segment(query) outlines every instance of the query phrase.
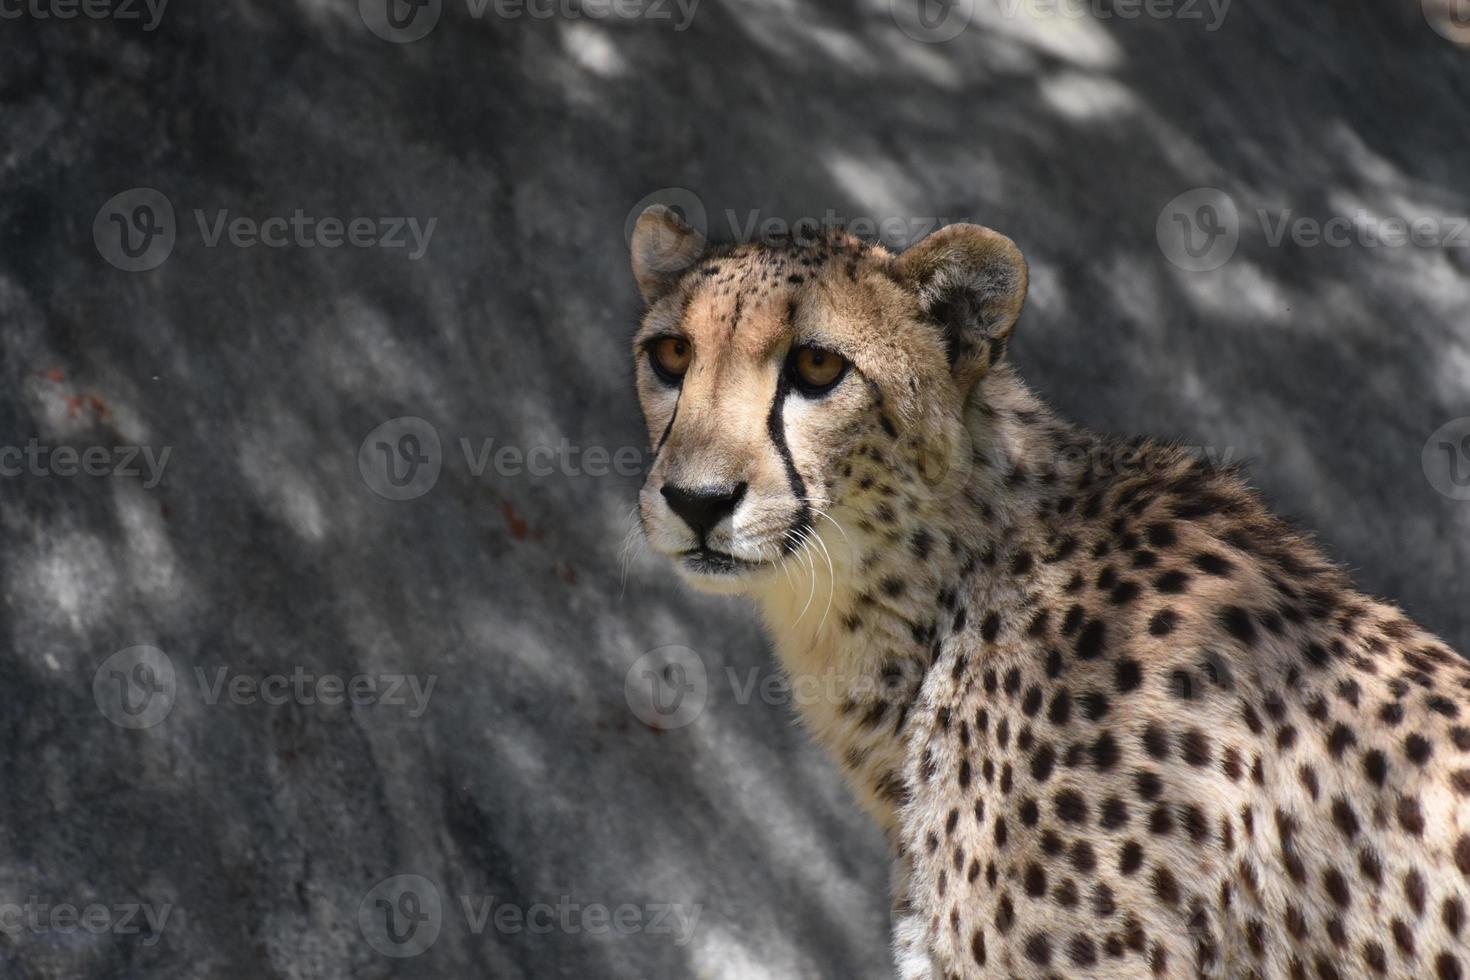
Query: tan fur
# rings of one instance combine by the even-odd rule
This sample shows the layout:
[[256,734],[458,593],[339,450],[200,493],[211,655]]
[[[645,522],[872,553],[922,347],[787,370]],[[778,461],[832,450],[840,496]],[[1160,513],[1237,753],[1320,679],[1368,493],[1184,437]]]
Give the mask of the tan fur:
[[[1304,537],[1272,517],[1236,475],[1157,442],[1104,440],[1056,419],[999,359],[1024,299],[1025,266],[1010,240],[972,225],[945,229],[900,257],[839,234],[809,245],[706,246],[658,213],[638,228],[699,245],[657,275],[635,257],[648,306],[637,342],[640,396],[657,456],[639,503],[649,541],[682,565],[690,534],[659,498],[664,483],[744,481],[750,489],[708,543],[764,564],[733,576],[685,572],[697,587],[750,594],[758,603],[811,734],[829,750],[895,847],[895,959],[902,977],[1459,977],[1470,962],[1465,921],[1470,904],[1470,668],[1390,605],[1362,596]],[[812,342],[847,356],[854,371],[824,397],[778,396],[788,350]],[[652,376],[642,343],[672,332],[693,343],[694,363],[677,389]]]

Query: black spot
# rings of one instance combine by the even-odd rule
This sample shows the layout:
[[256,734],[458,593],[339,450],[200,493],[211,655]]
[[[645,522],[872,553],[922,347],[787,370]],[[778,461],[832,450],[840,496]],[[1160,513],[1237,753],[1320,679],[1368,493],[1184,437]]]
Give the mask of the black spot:
[[1044,895],[1047,887],[1046,874],[1039,864],[1033,863],[1028,865],[1023,875],[1023,885],[1027,894],[1032,897],[1039,897]]
[[1155,636],[1163,636],[1172,632],[1178,621],[1178,614],[1167,607],[1158,611],[1151,617],[1148,628],[1150,633]]
[[1048,711],[1048,717],[1051,722],[1059,726],[1065,726],[1070,719],[1071,705],[1071,693],[1065,688],[1061,688],[1054,696]]
[[1140,868],[1144,857],[1143,847],[1136,840],[1128,840],[1123,846],[1120,852],[1119,871],[1125,875],[1132,875]]
[[1030,763],[1030,768],[1033,779],[1040,783],[1047,780],[1053,772],[1055,761],[1055,752],[1050,743],[1042,742],[1033,754]]
[[1049,611],[1045,609],[1040,609],[1033,617],[1027,629],[1027,635],[1031,637],[1040,637],[1045,635],[1049,619]]
[[1045,935],[1040,933],[1030,935],[1026,943],[1025,950],[1026,957],[1038,965],[1045,966],[1050,962],[1050,946],[1049,941]]
[[1062,790],[1055,798],[1055,806],[1057,815],[1063,822],[1078,824],[1085,823],[1088,818],[1088,808],[1085,800],[1080,793],[1073,790]]
[[1223,627],[1235,638],[1246,645],[1251,645],[1255,638],[1255,627],[1249,613],[1239,606],[1231,605],[1223,607],[1218,616]]
[[1175,544],[1177,540],[1173,525],[1167,522],[1161,522],[1149,525],[1145,532],[1150,545],[1157,548],[1167,548]]
[[1107,771],[1113,768],[1119,760],[1121,753],[1115,740],[1110,733],[1105,732],[1092,744],[1091,753],[1094,766],[1101,771]]
[[1078,696],[1077,700],[1084,715],[1091,721],[1098,721],[1107,715],[1111,705],[1106,695],[1098,691],[1089,691]]
[[1333,758],[1340,758],[1345,751],[1356,744],[1357,740],[1351,728],[1341,723],[1336,723],[1332,729],[1327,740],[1328,749]]
[[1363,773],[1372,780],[1374,786],[1383,786],[1383,780],[1388,779],[1388,757],[1377,749],[1369,749],[1363,756]]
[[1143,800],[1155,800],[1162,791],[1162,781],[1156,773],[1148,770],[1142,770],[1135,777],[1135,787],[1138,794]]
[[1125,657],[1118,661],[1115,668],[1115,686],[1119,693],[1126,693],[1134,690],[1139,687],[1142,681],[1142,668],[1137,660]]
[[1180,895],[1178,882],[1168,868],[1156,867],[1152,879],[1153,891],[1160,901],[1169,906],[1174,906],[1178,904]]
[[1140,594],[1141,590],[1136,582],[1126,580],[1119,583],[1111,592],[1110,601],[1114,604],[1121,605],[1130,602]]
[[1168,737],[1163,728],[1157,725],[1149,725],[1144,732],[1141,739],[1148,754],[1153,758],[1162,761],[1168,758],[1170,751]]
[[1104,623],[1099,619],[1093,619],[1086,624],[1078,638],[1075,653],[1078,659],[1085,660],[1094,659],[1102,654],[1104,646]]
[[1170,594],[1177,594],[1184,591],[1190,578],[1184,571],[1173,570],[1161,574],[1154,581],[1154,586],[1159,593]]
[[1014,924],[1014,908],[1009,895],[1003,895],[998,904],[995,923],[998,930],[1003,934],[1008,933]]
[[1109,797],[1102,805],[1099,823],[1105,829],[1116,829],[1123,826],[1128,822],[1129,815],[1126,803],[1117,797]]
[[1085,610],[1079,605],[1074,605],[1066,612],[1061,629],[1062,636],[1072,636],[1080,626],[1085,616]]
[[1071,861],[1074,868],[1081,874],[1089,874],[1096,868],[1096,857],[1092,845],[1084,839],[1080,839],[1074,842],[1071,852]]
[[1234,567],[1230,561],[1217,553],[1209,552],[1202,552],[1193,559],[1195,565],[1207,574],[1215,576],[1228,576]]

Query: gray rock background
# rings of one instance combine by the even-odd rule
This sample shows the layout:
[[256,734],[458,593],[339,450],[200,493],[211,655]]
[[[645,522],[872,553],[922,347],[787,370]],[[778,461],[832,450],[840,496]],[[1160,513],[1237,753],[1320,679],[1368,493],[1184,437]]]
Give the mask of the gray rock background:
[[[752,616],[736,604],[687,594],[657,562],[622,559],[638,476],[589,476],[581,456],[544,477],[470,466],[459,445],[643,447],[625,345],[638,310],[622,236],[629,209],[660,188],[693,190],[716,231],[768,218],[976,219],[1012,234],[1031,258],[1034,288],[1012,351],[1024,374],[1062,411],[1101,430],[1157,432],[1242,458],[1278,508],[1318,531],[1329,553],[1462,649],[1470,649],[1470,504],[1437,492],[1420,459],[1434,430],[1470,413],[1470,247],[1399,247],[1272,245],[1278,216],[1429,217],[1449,235],[1470,211],[1470,60],[1411,0],[1255,2],[1130,18],[1126,6],[976,0],[968,28],[939,44],[900,31],[888,2],[700,2],[692,17],[471,16],[465,0],[447,0],[432,34],[404,45],[374,37],[351,0],[176,0],[152,32],[122,19],[0,20],[0,444],[16,447],[139,445],[171,452],[161,478],[24,473],[0,479],[0,975],[22,978],[880,977],[889,974],[883,846],[778,695],[742,692],[775,674]],[[426,255],[414,262],[402,248],[208,247],[193,212],[438,219]],[[209,684],[225,677],[408,675],[435,685],[425,706],[211,700]],[[1240,213],[1238,249],[1219,269],[1189,273],[1167,260],[1155,227],[1168,201],[1198,186],[1225,191]],[[94,245],[93,220],[115,194],[155,187],[176,210],[176,241],[166,261],[147,273],[120,271]],[[707,669],[708,703],[689,725],[659,733],[630,710],[624,679],[647,650],[689,646]],[[359,448],[377,425],[405,415],[425,419],[442,440],[438,482],[414,500],[385,500],[359,471]],[[386,957],[365,938],[380,880],[421,875],[443,903],[434,943],[419,956]],[[141,644],[163,651],[175,676],[157,724],[133,730],[110,722],[133,662],[107,659]],[[563,906],[550,933],[481,928],[465,912],[494,904]],[[604,933],[568,905],[631,905],[636,931]],[[649,904],[699,911],[690,935],[660,933]],[[129,933],[124,908],[168,909],[161,935]],[[36,906],[105,906],[94,932]]]

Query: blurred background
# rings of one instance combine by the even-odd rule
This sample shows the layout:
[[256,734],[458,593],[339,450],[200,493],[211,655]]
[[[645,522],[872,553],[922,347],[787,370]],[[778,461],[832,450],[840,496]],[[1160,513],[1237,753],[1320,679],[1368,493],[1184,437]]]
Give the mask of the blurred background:
[[901,248],[947,221],[979,221],[1013,236],[1031,261],[1032,291],[1011,351],[1022,373],[1058,410],[1098,430],[1170,436],[1223,460],[1241,460],[1277,509],[1317,532],[1330,555],[1460,649],[1470,649],[1470,50],[1466,0],[858,0],[210,0],[0,0],[0,976],[21,978],[888,977],[885,847],[795,719],[750,610],[687,592],[628,535],[646,450],[632,390],[628,340],[640,308],[626,262],[626,228],[643,203],[664,200],[727,240],[838,220]]

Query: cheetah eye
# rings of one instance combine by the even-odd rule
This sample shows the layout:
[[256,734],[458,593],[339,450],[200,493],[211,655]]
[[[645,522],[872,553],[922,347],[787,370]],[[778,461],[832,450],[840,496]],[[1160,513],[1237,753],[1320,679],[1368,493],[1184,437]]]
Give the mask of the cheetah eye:
[[692,359],[692,346],[685,338],[675,337],[663,337],[650,342],[650,362],[655,372],[661,379],[670,384],[678,384],[688,369]]
[[808,396],[822,395],[834,388],[845,375],[849,362],[836,352],[816,347],[804,346],[795,349],[790,361],[790,371],[796,386],[801,393]]

